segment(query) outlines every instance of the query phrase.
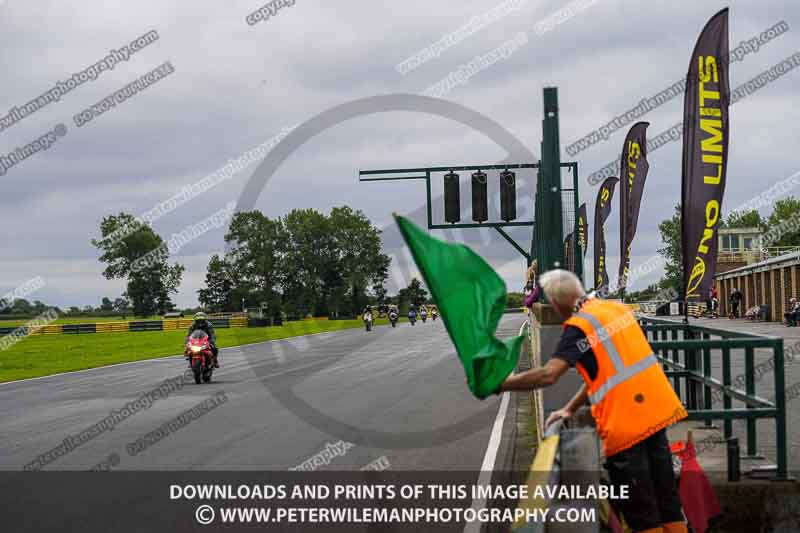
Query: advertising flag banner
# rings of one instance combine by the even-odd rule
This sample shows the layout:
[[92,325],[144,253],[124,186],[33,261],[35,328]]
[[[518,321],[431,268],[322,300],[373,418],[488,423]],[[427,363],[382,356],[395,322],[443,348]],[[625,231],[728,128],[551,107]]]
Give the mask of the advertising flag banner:
[[594,268],[595,290],[601,293],[608,289],[608,275],[606,265],[606,247],[604,231],[604,224],[611,212],[612,202],[615,187],[619,179],[615,177],[609,177],[604,181],[599,190],[596,201],[595,212],[594,253]]
[[586,203],[584,203],[579,207],[576,222],[576,226],[575,230],[577,235],[582,257],[585,257],[588,250],[588,224]]
[[692,54],[688,72],[684,104],[682,194],[682,242],[684,286],[686,299],[705,298],[713,282],[716,266],[718,243],[717,232],[725,186],[729,143],[729,110],[730,94],[728,70],[728,8],[711,17],[701,33]]
[[565,237],[563,245],[564,249],[564,254],[565,268],[570,271],[575,272],[576,263],[575,260],[575,253],[574,232],[571,232]]
[[621,255],[619,271],[619,286],[622,290],[626,289],[631,255],[631,247],[636,231],[645,182],[649,168],[647,153],[646,130],[650,123],[644,122],[637,122],[629,131],[626,137],[621,156],[620,225],[620,245]]

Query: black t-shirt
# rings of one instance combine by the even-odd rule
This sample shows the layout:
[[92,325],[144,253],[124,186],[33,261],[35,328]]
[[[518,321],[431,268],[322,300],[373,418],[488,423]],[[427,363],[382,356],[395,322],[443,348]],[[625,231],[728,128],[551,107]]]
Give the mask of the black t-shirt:
[[573,368],[579,361],[589,375],[592,380],[596,379],[598,369],[595,355],[591,347],[587,341],[587,337],[581,329],[575,326],[567,326],[562,334],[558,345],[552,356],[564,360]]

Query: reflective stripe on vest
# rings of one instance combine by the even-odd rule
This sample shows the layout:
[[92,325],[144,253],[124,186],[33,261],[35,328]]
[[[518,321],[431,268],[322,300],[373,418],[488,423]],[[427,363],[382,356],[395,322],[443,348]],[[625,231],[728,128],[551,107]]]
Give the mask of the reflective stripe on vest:
[[658,364],[658,360],[654,353],[644,358],[629,366],[625,367],[606,380],[594,393],[589,395],[590,404],[594,405],[602,401],[606,394],[615,387],[654,365]]
[[653,353],[629,366],[625,366],[615,346],[599,320],[589,313],[580,312],[575,315],[588,321],[594,329],[597,341],[601,344],[608,355],[615,370],[615,374],[609,378],[593,393],[589,395],[590,404],[595,405],[604,399],[607,393],[618,385],[653,366],[658,363],[657,357]]
[[586,320],[590,323],[595,331],[595,335],[598,342],[602,345],[609,356],[616,371],[619,372],[623,370],[625,366],[616,348],[612,342],[610,342],[610,337],[606,332],[599,320],[591,314],[580,312],[575,315]]

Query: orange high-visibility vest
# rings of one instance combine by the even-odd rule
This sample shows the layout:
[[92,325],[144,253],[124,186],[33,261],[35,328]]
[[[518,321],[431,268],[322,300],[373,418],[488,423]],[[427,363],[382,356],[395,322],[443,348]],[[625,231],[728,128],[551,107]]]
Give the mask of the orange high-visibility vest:
[[590,299],[564,323],[564,327],[575,326],[582,330],[587,338],[583,350],[592,349],[597,361],[597,374],[593,381],[581,363],[575,365],[586,383],[592,414],[597,424],[597,431],[604,444],[605,456],[609,457],[631,447],[664,428],[686,417],[687,413],[664,373],[643,332],[629,308],[623,304],[597,299]]

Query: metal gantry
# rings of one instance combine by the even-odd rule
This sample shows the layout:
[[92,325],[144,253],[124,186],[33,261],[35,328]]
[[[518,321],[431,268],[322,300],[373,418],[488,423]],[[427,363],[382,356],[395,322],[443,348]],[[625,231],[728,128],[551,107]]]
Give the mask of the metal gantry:
[[[566,266],[563,241],[565,237],[564,230],[562,192],[572,192],[573,200],[572,212],[577,213],[579,203],[578,186],[578,162],[560,162],[560,155],[557,88],[544,88],[544,107],[545,115],[542,122],[543,138],[541,145],[542,159],[538,162],[480,165],[467,165],[461,164],[448,166],[363,170],[359,171],[359,180],[363,182],[406,180],[424,180],[426,187],[427,219],[428,229],[493,228],[525,258],[528,264],[537,259],[540,272]],[[431,189],[432,174],[465,171],[513,171],[519,169],[537,169],[537,180],[535,197],[531,199],[534,204],[534,220],[463,223],[435,223],[433,219]],[[533,227],[530,246],[528,250],[513,239],[503,228]],[[583,251],[578,239],[574,237],[575,272],[583,280]],[[572,188],[563,188],[561,181],[561,168],[568,168],[572,174]]]
[[482,222],[478,223],[453,223],[437,224],[433,222],[431,188],[431,174],[445,172],[497,170],[538,169],[540,163],[518,163],[520,164],[486,165],[461,165],[397,169],[365,170],[359,171],[359,180],[364,182],[373,181],[412,180],[424,180],[426,185],[427,224],[429,229],[482,228],[493,228],[511,244],[530,264],[532,259],[530,254],[515,241],[502,228],[507,227],[517,227],[534,226],[535,221]]

